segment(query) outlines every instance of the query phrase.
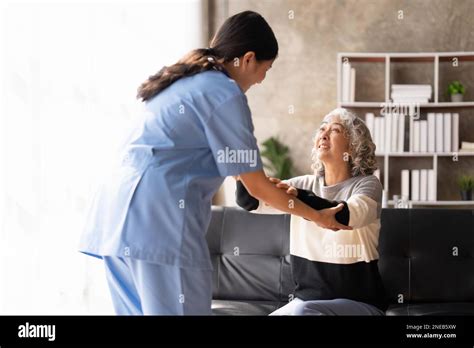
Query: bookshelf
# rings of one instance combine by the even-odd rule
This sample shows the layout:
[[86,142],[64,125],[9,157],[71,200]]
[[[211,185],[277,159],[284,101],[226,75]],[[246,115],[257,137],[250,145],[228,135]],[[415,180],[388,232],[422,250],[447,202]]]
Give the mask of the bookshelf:
[[[445,75],[445,65],[455,61],[459,64],[468,65],[474,73],[474,52],[371,53],[354,52],[346,53],[342,52],[337,54],[337,106],[354,110],[363,119],[366,112],[377,113],[388,105],[393,105],[390,92],[393,84],[423,84],[432,86],[432,95],[428,102],[416,103],[417,112],[419,116],[430,113],[459,113],[459,130],[469,122],[474,123],[474,100],[467,100],[460,102],[449,102],[443,95],[448,79]],[[405,144],[404,151],[376,151],[380,169],[380,178],[388,197],[388,206],[394,206],[393,194],[401,194],[401,174],[399,169],[431,169],[434,173],[434,200],[408,200],[408,206],[464,207],[469,206],[474,207],[474,200],[468,201],[456,200],[456,194],[460,200],[458,187],[454,183],[453,178],[463,174],[474,174],[474,152],[445,151],[441,152],[432,151],[414,152],[412,146]],[[351,91],[343,90],[346,76],[344,62],[349,62],[357,73],[355,80],[359,81],[358,76],[365,75],[369,86],[359,86],[354,82]],[[410,81],[398,80],[394,73],[397,64],[406,70],[417,69],[414,74],[405,74],[410,78],[420,76],[422,81]],[[464,163],[459,169],[448,161],[455,156]],[[462,141],[474,142],[474,133],[471,136],[464,134],[464,138],[459,137],[459,146]],[[405,131],[403,138],[410,142],[412,123]],[[469,78],[459,74],[454,77],[465,83],[469,83]],[[448,184],[443,181],[447,173],[453,174]],[[377,73],[381,75],[378,79],[371,76]],[[438,193],[443,188],[442,198]],[[468,87],[474,90],[474,84]],[[358,94],[357,89],[364,91]],[[355,73],[351,71],[351,78]],[[465,173],[466,167],[469,172]]]

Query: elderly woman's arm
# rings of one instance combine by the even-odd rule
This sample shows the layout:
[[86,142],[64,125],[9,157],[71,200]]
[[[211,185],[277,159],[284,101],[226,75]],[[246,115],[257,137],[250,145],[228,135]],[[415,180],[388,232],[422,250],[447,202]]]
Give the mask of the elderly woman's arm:
[[379,217],[379,213],[381,208],[382,192],[383,188],[379,180],[374,176],[368,176],[366,180],[361,181],[356,187],[347,201],[349,207],[350,215],[349,226],[356,228],[360,228],[375,222]]
[[[344,205],[343,209],[335,214],[335,217],[338,222],[344,225],[348,225],[350,217],[348,206],[346,202],[331,201],[320,197],[316,195],[310,190],[296,189],[296,197],[300,200],[314,209],[319,210],[336,207],[339,203],[343,203]],[[254,211],[258,213],[282,213],[277,210],[265,204],[261,204],[259,200],[251,196],[243,184],[237,179],[236,186],[236,201],[239,206],[249,211]]]

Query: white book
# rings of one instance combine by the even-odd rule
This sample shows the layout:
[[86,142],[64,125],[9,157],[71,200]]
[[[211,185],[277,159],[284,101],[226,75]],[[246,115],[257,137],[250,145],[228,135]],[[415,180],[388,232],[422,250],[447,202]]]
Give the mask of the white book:
[[391,142],[390,151],[393,152],[397,152],[398,150],[398,144],[397,146],[398,138],[398,123],[399,115],[395,113],[391,115]]
[[420,170],[416,169],[411,171],[411,188],[412,198],[410,198],[414,201],[419,201],[420,199]]
[[342,67],[342,102],[349,102],[350,100],[350,82],[351,66],[349,62],[343,62]]
[[397,150],[399,152],[404,152],[405,136],[405,115],[403,114],[398,114],[398,131]]
[[392,90],[413,90],[427,91],[431,91],[432,89],[431,85],[413,84],[392,84]]
[[427,117],[428,129],[428,152],[435,152],[436,150],[435,145],[436,125],[435,118],[435,114],[433,113],[428,113]]
[[406,97],[402,98],[400,97],[396,98],[392,96],[392,99],[394,103],[401,103],[405,104],[416,103],[421,103],[421,104],[430,102],[429,101],[429,98],[410,98]]
[[431,201],[436,201],[436,184],[435,171],[434,169],[430,169],[429,171],[428,169],[428,200]]
[[459,150],[459,114],[457,113],[453,113],[452,116],[452,134],[451,138],[452,142],[452,146],[451,150],[454,152],[458,152]]
[[451,113],[445,113],[444,116],[443,124],[444,134],[444,144],[443,148],[445,153],[451,152],[451,144],[452,146],[451,137],[451,131],[452,133],[451,126]]
[[413,134],[414,138],[414,144],[413,151],[416,152],[420,152],[420,121],[414,121],[414,130]]
[[380,169],[376,169],[373,174],[375,176],[380,180]]
[[392,114],[387,114],[384,116],[384,120],[383,122],[385,126],[384,143],[384,151],[388,153],[391,152],[391,138],[392,132],[391,130],[392,126],[392,122],[391,120],[393,116]]
[[436,144],[435,148],[437,153],[442,153],[444,148],[443,135],[444,131],[443,130],[443,114],[441,113],[436,113],[436,134],[435,138]]
[[417,98],[429,98],[430,96],[430,92],[428,91],[415,91],[417,90],[410,91],[406,90],[408,91],[392,91],[391,94],[392,98],[406,98],[410,99]]
[[460,150],[474,151],[474,143],[472,142],[468,142],[462,141],[461,144],[461,148]]
[[382,154],[383,153],[386,151],[385,146],[385,124],[386,120],[385,117],[380,117],[380,131],[379,142],[381,150]]
[[401,195],[407,197],[408,200],[409,198],[409,190],[410,180],[409,182],[410,171],[407,169],[405,169],[401,171]]
[[409,152],[414,152],[414,116],[410,114],[408,117],[409,117]]
[[380,143],[380,134],[381,122],[381,118],[379,117],[375,117],[374,122],[374,142],[376,146],[376,153],[380,153],[381,152]]
[[351,68],[350,73],[350,101],[353,102],[355,101],[355,88],[356,76],[356,72],[355,68]]
[[428,189],[428,171],[427,169],[424,169],[420,170],[420,200],[422,201],[426,201],[428,197],[427,195]]
[[427,137],[428,127],[427,120],[420,120],[420,151],[423,152],[427,152],[427,144],[428,140]]
[[372,113],[366,113],[365,120],[366,125],[369,130],[370,133],[372,138],[372,140],[375,144],[375,133],[374,135],[375,127],[375,115]]

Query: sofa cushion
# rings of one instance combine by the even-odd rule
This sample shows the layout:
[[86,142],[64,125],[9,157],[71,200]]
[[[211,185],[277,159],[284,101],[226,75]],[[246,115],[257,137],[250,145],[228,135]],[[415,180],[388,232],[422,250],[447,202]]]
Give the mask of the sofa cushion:
[[213,207],[211,223],[207,234],[207,238],[214,270],[213,277],[213,300],[229,300],[250,302],[255,301],[286,302],[294,289],[294,283],[292,278],[289,254],[289,215],[284,214],[274,215],[251,214],[240,208]]
[[379,243],[380,258],[379,263],[379,268],[390,303],[413,303],[474,302],[474,210],[450,209],[383,209],[381,217],[381,229]]

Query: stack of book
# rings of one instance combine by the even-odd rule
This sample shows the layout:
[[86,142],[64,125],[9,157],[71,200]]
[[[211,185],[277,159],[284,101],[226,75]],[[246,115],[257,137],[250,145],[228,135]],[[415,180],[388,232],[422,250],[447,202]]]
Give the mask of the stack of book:
[[348,61],[342,64],[342,89],[341,102],[355,102],[355,86],[356,74],[355,67],[354,69]]
[[399,103],[403,104],[410,103],[428,103],[431,98],[432,93],[432,89],[431,85],[401,85],[393,84],[391,87],[391,98],[394,103]]
[[434,169],[416,169],[410,170],[406,169],[401,171],[401,195],[406,197],[413,201],[436,201],[436,180],[435,173]]
[[[426,119],[422,119],[416,120],[412,117],[401,114],[394,113],[376,117],[373,113],[366,113],[365,121],[376,147],[376,153],[411,152],[449,153],[459,151],[459,113],[428,113]],[[465,144],[466,150],[470,148]]]
[[461,147],[459,151],[462,152],[474,152],[474,142],[464,142],[463,140]]
[[372,113],[366,113],[366,124],[372,136],[372,140],[376,146],[376,153],[393,152],[405,152],[405,121],[406,117],[402,114],[395,113],[377,117]]
[[426,120],[410,120],[410,152],[433,152],[440,153],[459,152],[459,113],[428,113]]

